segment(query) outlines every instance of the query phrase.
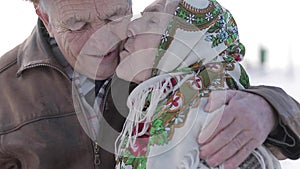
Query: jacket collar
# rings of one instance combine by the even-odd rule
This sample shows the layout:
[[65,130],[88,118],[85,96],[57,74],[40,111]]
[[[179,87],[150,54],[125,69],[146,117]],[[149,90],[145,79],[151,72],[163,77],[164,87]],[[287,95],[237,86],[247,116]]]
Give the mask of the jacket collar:
[[24,70],[30,68],[41,65],[50,65],[60,69],[62,69],[62,67],[58,63],[55,58],[50,45],[48,41],[49,36],[47,35],[47,31],[42,22],[39,18],[36,26],[31,34],[20,47],[18,53],[17,60],[18,58],[19,71],[18,69],[17,75],[21,75]]

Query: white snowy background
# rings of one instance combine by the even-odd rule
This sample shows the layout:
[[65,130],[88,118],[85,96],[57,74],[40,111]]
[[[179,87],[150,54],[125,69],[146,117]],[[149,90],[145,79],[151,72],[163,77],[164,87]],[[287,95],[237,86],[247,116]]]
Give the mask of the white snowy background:
[[[244,64],[250,75],[250,79],[252,84],[274,85],[283,88],[289,94],[300,102],[300,87],[299,89],[300,79],[298,73],[300,73],[300,57],[297,51],[300,46],[299,40],[300,38],[299,30],[298,5],[297,0],[274,1],[270,0],[218,0],[218,2],[228,9],[234,16],[239,28],[241,42],[246,46],[246,55]],[[0,3],[0,20],[1,24],[0,29],[0,56],[21,42],[30,34],[32,29],[36,23],[37,17],[33,8],[32,4],[23,0],[3,0]],[[155,0],[133,0],[133,8],[135,14],[141,10]],[[300,169],[300,160],[294,161],[290,160],[281,161],[283,169]],[[263,68],[259,63],[259,49],[264,47],[267,51],[267,62]]]

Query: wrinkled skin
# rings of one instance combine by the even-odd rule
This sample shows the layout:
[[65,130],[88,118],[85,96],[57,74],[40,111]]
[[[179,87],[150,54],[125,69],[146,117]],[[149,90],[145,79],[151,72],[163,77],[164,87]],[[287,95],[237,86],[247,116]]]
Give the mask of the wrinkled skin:
[[38,8],[37,13],[44,23],[50,35],[55,38],[62,52],[69,63],[79,72],[93,79],[105,79],[113,74],[119,61],[119,52],[122,40],[126,39],[126,32],[127,26],[130,20],[131,8],[126,0],[55,0],[51,1],[45,1],[47,8],[44,12]]

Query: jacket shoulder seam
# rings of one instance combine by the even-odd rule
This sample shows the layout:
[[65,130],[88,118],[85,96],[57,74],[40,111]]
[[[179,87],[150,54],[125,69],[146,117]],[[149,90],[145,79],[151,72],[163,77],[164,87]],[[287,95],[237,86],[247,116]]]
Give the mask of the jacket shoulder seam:
[[4,71],[13,65],[17,63],[17,59],[14,60],[4,66],[0,68],[0,73],[4,72]]
[[15,59],[9,62],[3,66],[0,67],[0,73],[2,73],[7,69],[13,65],[17,63],[17,58],[15,58]]
[[17,47],[16,47],[2,56],[0,58],[0,73],[2,73],[7,69],[17,63],[17,55],[19,47],[18,45]]

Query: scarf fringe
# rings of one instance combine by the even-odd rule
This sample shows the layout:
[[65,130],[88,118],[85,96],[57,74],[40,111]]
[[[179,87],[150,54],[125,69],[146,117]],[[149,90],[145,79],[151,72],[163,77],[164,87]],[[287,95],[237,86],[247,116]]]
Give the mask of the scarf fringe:
[[[176,73],[165,74],[158,76],[156,76],[138,85],[132,92],[129,96],[127,101],[127,105],[129,109],[129,114],[123,126],[122,132],[116,140],[115,145],[115,152],[117,156],[121,155],[122,147],[124,150],[124,145],[123,141],[128,140],[125,146],[125,148],[131,147],[135,152],[136,149],[135,144],[138,137],[144,135],[147,131],[152,121],[153,116],[156,112],[156,109],[160,101],[164,100],[169,94],[177,90],[186,81],[195,75],[195,73],[178,72]],[[146,102],[149,97],[150,97],[149,107],[144,111]],[[174,87],[171,80],[176,78],[177,83]],[[144,125],[138,125],[142,123]]]

